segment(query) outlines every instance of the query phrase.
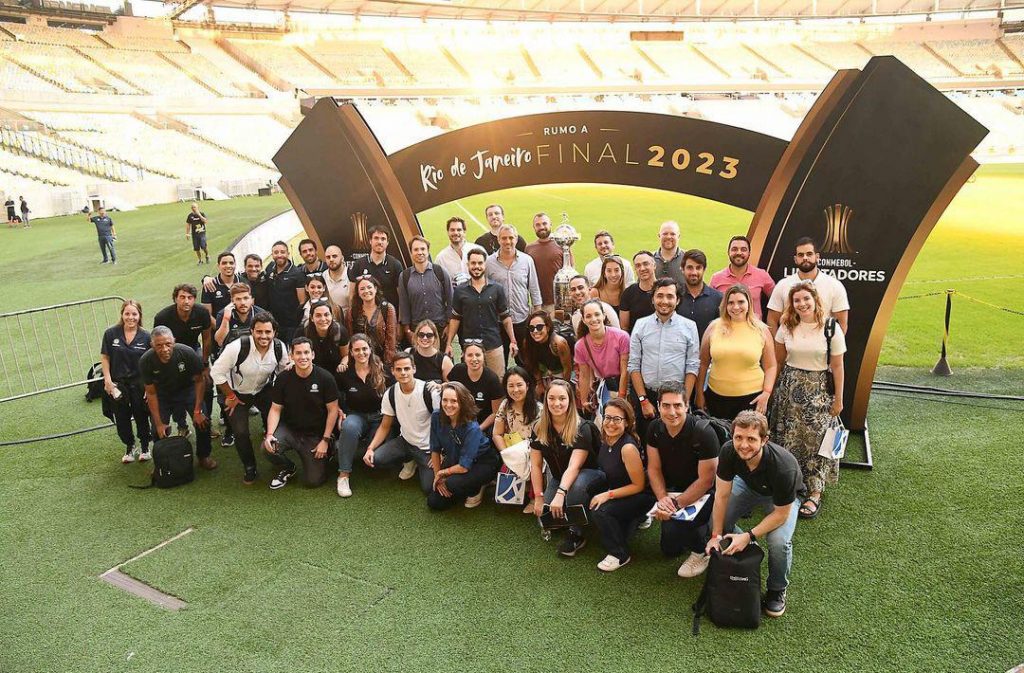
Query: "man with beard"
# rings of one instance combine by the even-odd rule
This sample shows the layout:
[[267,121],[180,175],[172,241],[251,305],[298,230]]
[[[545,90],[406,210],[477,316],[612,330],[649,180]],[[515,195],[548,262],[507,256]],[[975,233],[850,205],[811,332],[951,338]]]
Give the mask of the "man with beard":
[[699,353],[700,343],[695,323],[677,314],[679,286],[670,277],[655,280],[653,291],[654,314],[641,319],[636,323],[631,334],[629,356],[627,368],[632,386],[639,435],[645,438],[649,423],[656,415],[660,391],[684,380],[686,399],[691,397],[699,368]]
[[790,287],[799,282],[808,281],[814,285],[824,316],[834,316],[844,334],[847,333],[848,315],[850,306],[846,290],[842,283],[832,275],[821,271],[817,266],[819,257],[815,242],[809,237],[802,237],[796,241],[794,260],[797,267],[797,272],[786,277],[778,283],[771,295],[768,305],[769,310],[767,323],[772,335],[777,331],[781,315],[787,305]]
[[250,291],[252,296],[254,305],[260,307],[269,307],[269,290],[265,279],[262,274],[263,268],[262,258],[258,255],[251,253],[245,256],[244,261],[245,265],[243,274],[238,274],[239,282],[243,282],[250,287]]
[[301,317],[299,308],[306,302],[305,285],[305,275],[295,267],[289,255],[288,245],[282,241],[277,241],[271,247],[272,263],[263,273],[267,285],[268,303],[266,307],[278,321],[281,338],[286,341],[290,340],[298,330]]
[[[485,210],[485,217],[488,223],[490,230],[476,239],[475,243],[485,249],[487,254],[491,255],[497,252],[500,246],[498,235],[499,229],[505,224],[503,207],[497,204],[491,204]],[[526,252],[526,243],[522,236],[518,236],[514,247],[521,252]]]
[[318,245],[311,239],[306,238],[300,241],[298,248],[299,254],[304,263],[298,269],[307,279],[314,275],[323,275],[328,269],[327,264],[317,256]]
[[452,296],[452,284],[450,278],[443,268],[434,265],[429,259],[430,242],[422,236],[414,236],[410,244],[410,253],[414,265],[401,272],[399,284],[399,322],[403,329],[406,341],[411,344],[415,343],[413,331],[422,320],[432,320],[442,338],[445,333]]
[[236,449],[244,468],[243,484],[250,485],[256,480],[257,466],[251,441],[249,426],[249,409],[258,409],[265,426],[271,403],[271,393],[274,376],[285,370],[290,361],[283,344],[275,340],[276,323],[271,315],[265,312],[261,312],[252,317],[251,336],[242,337],[249,340],[246,356],[239,362],[244,344],[241,339],[236,339],[224,348],[209,372],[225,401],[224,406],[229,418],[229,428],[236,439]]
[[[578,330],[582,319],[581,309],[583,304],[590,299],[590,292],[591,284],[584,275],[577,275],[569,281],[569,294],[572,304],[573,312],[571,316],[571,320],[574,333]],[[617,312],[606,302],[599,300],[601,304],[605,317],[606,324],[617,328],[620,326]]]
[[[361,276],[368,275],[373,276],[378,282],[384,294],[384,298],[395,307],[399,306],[398,284],[400,275],[404,268],[401,261],[387,252],[389,241],[389,235],[387,230],[380,226],[372,226],[368,232],[371,250],[369,255],[355,261],[349,269],[348,276],[351,283],[352,292],[355,292],[356,282]],[[358,305],[358,297],[352,297],[352,303]]]
[[653,295],[653,287],[656,279],[655,274],[656,264],[654,255],[650,251],[642,250],[634,254],[633,261],[637,276],[637,282],[627,287],[622,293],[620,300],[619,320],[621,328],[628,332],[639,320],[652,314],[654,310],[652,301]]
[[731,238],[728,245],[729,265],[713,275],[710,281],[710,286],[721,292],[725,292],[729,288],[737,284],[743,284],[749,289],[754,306],[755,313],[759,320],[764,320],[764,305],[772,293],[775,287],[775,282],[767,272],[749,263],[750,253],[750,241],[746,236],[738,235]]
[[230,288],[231,304],[217,313],[214,319],[215,329],[213,337],[218,347],[222,348],[242,336],[250,334],[255,314],[261,312],[262,308],[254,305],[250,289],[245,283],[235,283]]
[[682,271],[682,259],[683,251],[679,246],[680,229],[678,223],[670,220],[663,223],[659,230],[659,238],[660,246],[654,255],[656,265],[655,274],[657,278],[672,278],[682,287],[685,282]]
[[351,290],[344,258],[341,248],[337,245],[329,245],[325,250],[325,259],[327,270],[323,275],[325,286],[331,299],[339,309],[348,310],[351,303]]
[[480,343],[484,349],[485,365],[499,376],[504,376],[507,360],[504,356],[502,333],[510,341],[512,355],[518,354],[518,350],[506,294],[502,286],[488,281],[485,275],[487,256],[481,248],[474,248],[467,253],[467,262],[470,281],[456,287],[453,294],[451,317],[446,338],[445,353],[451,356],[454,336],[457,332],[463,346],[470,342]]
[[450,244],[441,250],[433,261],[446,271],[454,284],[459,282],[458,277],[467,275],[468,270],[464,260],[466,225],[464,219],[457,217],[450,217],[446,224],[447,233]]
[[[596,284],[600,276],[603,261],[607,258],[616,254],[614,240],[610,232],[600,229],[595,235],[594,244],[599,256],[587,263],[583,272],[591,286]],[[621,257],[625,271],[623,281],[625,288],[636,282],[635,274],[632,266],[627,259]]]
[[[541,294],[541,308],[551,314],[554,309],[554,277],[562,267],[563,259],[562,249],[551,237],[551,221],[549,216],[542,212],[535,215],[533,219],[533,227],[538,239],[527,245],[525,251],[534,261]],[[569,264],[576,264],[570,251]]]
[[721,292],[707,285],[703,279],[707,263],[706,255],[700,250],[694,249],[685,252],[683,258],[683,272],[685,280],[685,284],[680,303],[680,314],[696,322],[699,337],[703,338],[704,333],[710,322],[719,317],[720,311],[720,306],[723,296]]

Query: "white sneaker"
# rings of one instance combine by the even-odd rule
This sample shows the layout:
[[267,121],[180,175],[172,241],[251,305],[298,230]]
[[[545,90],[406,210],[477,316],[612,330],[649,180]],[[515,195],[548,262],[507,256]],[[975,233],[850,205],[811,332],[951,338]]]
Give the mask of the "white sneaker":
[[624,562],[620,562],[618,558],[612,555],[607,555],[601,562],[599,562],[597,568],[605,572],[611,572],[617,570],[630,562],[631,558],[627,558]]
[[353,496],[350,486],[350,479],[347,477],[343,477],[339,476],[337,479],[337,494],[341,497],[345,498]]
[[701,553],[692,552],[680,567],[677,572],[678,576],[682,578],[691,578],[696,577],[704,573],[709,563],[709,556]]
[[149,450],[141,452],[138,458],[139,462],[145,462],[151,460],[151,454]]
[[481,487],[480,491],[475,495],[467,498],[464,504],[465,508],[475,508],[481,504],[484,496],[485,487]]
[[648,529],[652,526],[653,522],[653,517],[648,516],[638,525],[638,530],[644,530]]
[[122,457],[121,462],[126,465],[135,461],[135,452],[136,450],[134,446],[130,447],[127,447],[125,453]]
[[408,480],[415,476],[417,468],[417,465],[415,461],[409,461],[404,463],[402,469],[399,474],[399,478],[402,480]]

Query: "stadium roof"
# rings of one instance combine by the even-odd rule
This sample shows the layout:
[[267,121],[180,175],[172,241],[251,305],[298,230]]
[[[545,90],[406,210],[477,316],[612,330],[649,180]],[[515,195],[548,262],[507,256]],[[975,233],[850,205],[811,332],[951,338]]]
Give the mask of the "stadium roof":
[[454,0],[450,1],[384,0],[205,0],[184,0],[167,4],[176,4],[175,17],[199,4],[213,4],[217,6],[284,11],[415,18],[540,21],[648,22],[706,20],[860,17],[990,11],[1024,7],[1024,0]]

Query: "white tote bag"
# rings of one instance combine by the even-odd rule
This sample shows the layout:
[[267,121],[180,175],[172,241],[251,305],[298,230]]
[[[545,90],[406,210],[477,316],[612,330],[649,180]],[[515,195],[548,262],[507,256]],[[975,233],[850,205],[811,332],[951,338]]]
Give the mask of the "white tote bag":
[[849,432],[845,427],[840,418],[836,416],[832,420],[826,430],[817,455],[833,460],[838,460],[844,457],[849,437]]

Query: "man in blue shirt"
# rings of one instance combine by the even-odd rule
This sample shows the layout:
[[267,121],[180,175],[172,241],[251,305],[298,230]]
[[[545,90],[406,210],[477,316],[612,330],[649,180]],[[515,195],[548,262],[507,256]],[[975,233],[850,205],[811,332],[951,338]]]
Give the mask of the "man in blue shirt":
[[672,278],[661,278],[654,283],[653,294],[654,314],[640,319],[632,330],[628,363],[627,367],[635,397],[634,404],[640,436],[646,436],[648,423],[655,417],[659,391],[670,384],[684,382],[687,400],[692,393],[699,367],[699,339],[695,322],[677,314],[676,310],[679,303],[679,286]]
[[114,241],[116,241],[116,232],[111,218],[107,215],[104,207],[100,207],[95,215],[90,211],[88,219],[96,228],[100,250],[103,256],[102,264],[110,263],[115,264],[117,263]]

